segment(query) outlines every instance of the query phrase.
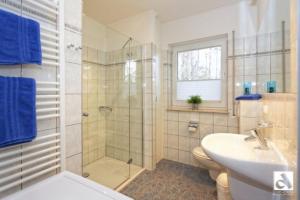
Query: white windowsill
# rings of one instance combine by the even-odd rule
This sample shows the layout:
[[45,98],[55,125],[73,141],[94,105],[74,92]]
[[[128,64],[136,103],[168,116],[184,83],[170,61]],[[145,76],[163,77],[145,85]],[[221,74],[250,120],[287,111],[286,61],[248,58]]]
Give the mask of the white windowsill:
[[167,111],[176,111],[187,112],[191,112],[208,113],[216,113],[227,114],[229,113],[227,109],[221,108],[200,108],[196,110],[190,109],[192,108],[182,107],[176,107],[175,106],[167,108]]

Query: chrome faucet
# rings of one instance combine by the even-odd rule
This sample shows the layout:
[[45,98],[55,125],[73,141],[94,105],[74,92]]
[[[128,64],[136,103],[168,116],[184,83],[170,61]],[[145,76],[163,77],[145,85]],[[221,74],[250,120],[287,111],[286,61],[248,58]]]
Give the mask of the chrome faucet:
[[250,130],[249,129],[250,135],[244,139],[246,142],[255,140],[259,140],[258,141],[260,145],[258,148],[262,150],[268,150],[269,148],[267,142],[267,141],[263,136],[261,132],[261,130],[266,128],[270,128],[272,127],[272,123],[270,122],[265,122],[261,121],[263,122],[258,123],[258,127]]

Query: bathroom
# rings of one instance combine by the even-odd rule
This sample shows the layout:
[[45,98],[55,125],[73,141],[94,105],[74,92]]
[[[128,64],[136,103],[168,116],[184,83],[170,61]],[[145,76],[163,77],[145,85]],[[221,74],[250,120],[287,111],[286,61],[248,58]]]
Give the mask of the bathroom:
[[[257,200],[298,199],[297,161],[298,121],[298,75],[297,64],[299,4],[298,0],[192,0],[182,1],[160,0],[0,0],[0,60],[0,83],[8,87],[0,87],[0,182],[0,199],[9,200],[71,199],[162,200]],[[8,91],[16,88],[8,81],[18,81],[30,83],[30,103]],[[27,32],[13,34],[12,30],[25,29],[16,25],[16,20],[27,20],[31,31],[28,38],[22,38]],[[31,45],[36,45],[32,57],[16,56],[17,51],[6,53],[14,48],[26,49]],[[22,138],[14,141],[15,133]],[[28,109],[25,115],[20,107]]]

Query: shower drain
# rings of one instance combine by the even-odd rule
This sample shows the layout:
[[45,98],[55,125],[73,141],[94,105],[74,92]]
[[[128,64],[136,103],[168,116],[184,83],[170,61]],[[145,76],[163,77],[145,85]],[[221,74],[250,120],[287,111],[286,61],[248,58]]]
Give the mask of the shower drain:
[[89,177],[91,175],[89,173],[85,172],[84,172],[82,176],[85,178]]

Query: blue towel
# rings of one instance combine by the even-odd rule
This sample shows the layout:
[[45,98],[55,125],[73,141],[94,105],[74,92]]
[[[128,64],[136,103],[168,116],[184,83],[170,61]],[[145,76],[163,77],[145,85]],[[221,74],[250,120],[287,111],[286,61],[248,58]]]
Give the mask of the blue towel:
[[33,20],[25,18],[19,16],[5,11],[0,9],[0,56],[0,65],[31,64],[37,64],[41,65],[42,61],[42,57],[40,35],[40,28],[39,23]]
[[248,94],[250,95],[245,95],[239,96],[234,99],[238,100],[258,100],[262,98],[262,95],[260,94]]
[[27,78],[23,78],[7,77],[0,76],[0,148],[21,143],[28,142],[34,139],[37,133],[36,122],[36,84],[34,79]]

